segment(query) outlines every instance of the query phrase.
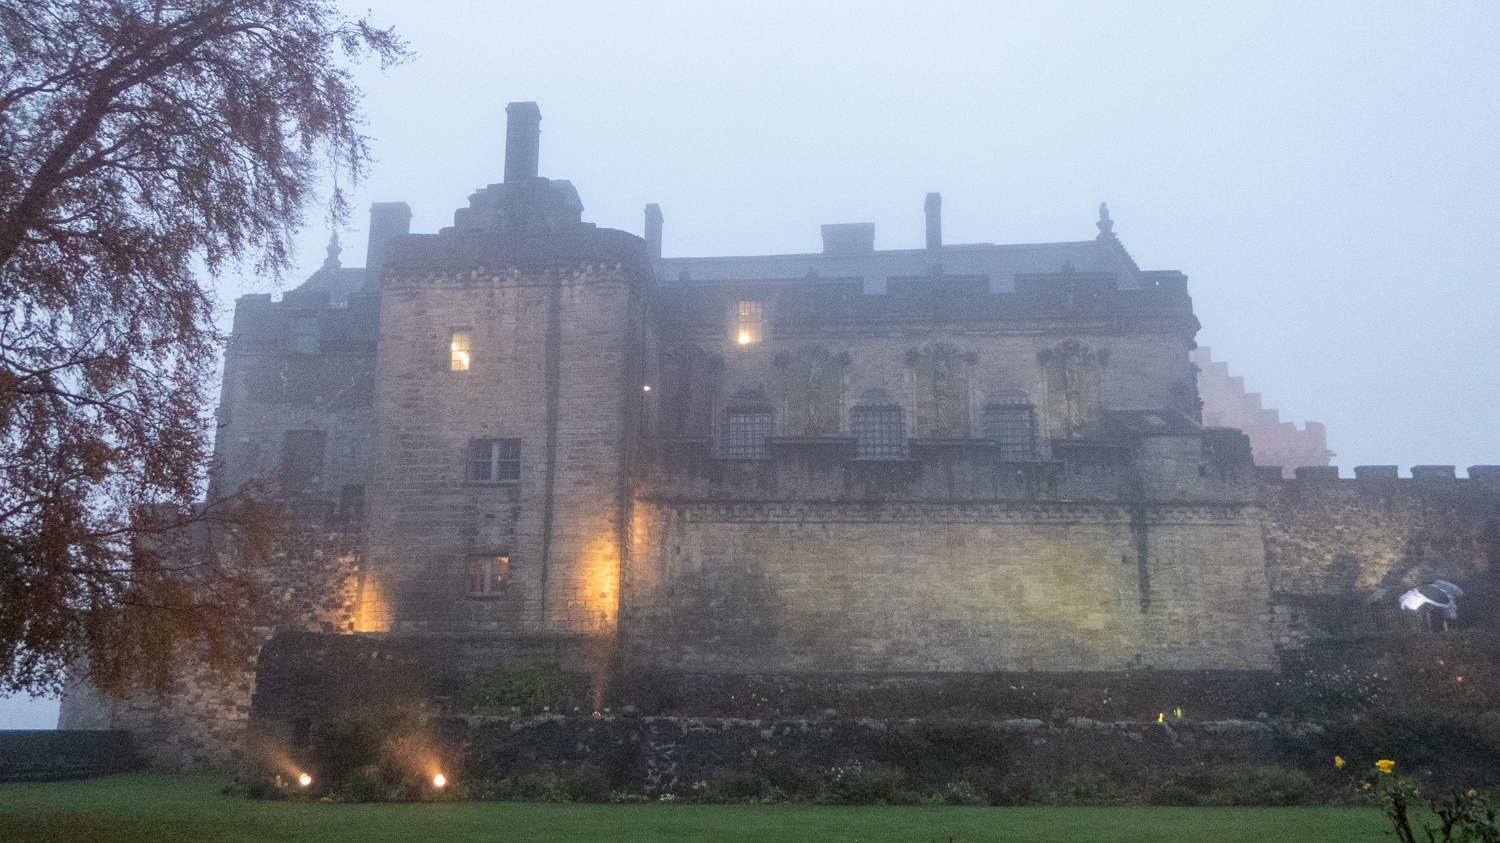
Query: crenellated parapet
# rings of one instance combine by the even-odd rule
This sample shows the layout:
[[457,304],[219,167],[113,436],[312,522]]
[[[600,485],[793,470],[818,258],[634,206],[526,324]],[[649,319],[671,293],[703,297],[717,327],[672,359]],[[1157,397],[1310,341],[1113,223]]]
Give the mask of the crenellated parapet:
[[1341,478],[1335,466],[1298,467],[1295,480],[1282,479],[1279,468],[1262,466],[1254,500],[1261,516],[1278,646],[1296,648],[1310,638],[1380,628],[1399,614],[1395,599],[1407,589],[1439,579],[1455,582],[1467,590],[1468,611],[1484,613],[1500,594],[1496,587],[1496,574],[1500,569],[1500,465],[1469,466],[1466,477],[1458,477],[1454,466],[1412,466],[1408,477],[1399,477],[1396,465],[1356,466],[1353,478]]

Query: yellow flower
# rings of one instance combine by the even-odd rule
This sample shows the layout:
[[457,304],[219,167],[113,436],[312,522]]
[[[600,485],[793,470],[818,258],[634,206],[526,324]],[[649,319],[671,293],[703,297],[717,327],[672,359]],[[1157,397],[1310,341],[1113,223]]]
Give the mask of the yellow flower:
[[1334,764],[1336,768],[1342,768],[1346,763],[1344,759],[1340,756],[1336,755],[1334,758]]
[[1367,790],[1371,788],[1371,784],[1369,782],[1365,782],[1364,784],[1363,782],[1363,789]]
[[1395,761],[1387,759],[1383,759],[1376,762],[1377,767],[1383,774],[1390,774],[1395,766]]
[[1471,788],[1467,791],[1466,795],[1471,798],[1475,797],[1477,795],[1477,791]]

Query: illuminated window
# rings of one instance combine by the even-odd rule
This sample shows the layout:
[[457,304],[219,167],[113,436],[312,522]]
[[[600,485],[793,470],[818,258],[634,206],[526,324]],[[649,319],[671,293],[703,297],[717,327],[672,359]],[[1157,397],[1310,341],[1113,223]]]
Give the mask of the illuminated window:
[[767,410],[733,411],[727,413],[724,443],[724,456],[733,459],[764,459],[767,455],[767,438],[774,433],[774,423],[773,414]]
[[496,556],[477,556],[469,558],[467,576],[467,591],[470,596],[478,597],[493,596],[499,594],[508,574],[509,557],[504,555]]
[[866,406],[853,408],[850,412],[851,430],[857,441],[857,456],[861,459],[899,459],[904,457],[906,444],[902,409],[898,406]]
[[456,330],[452,332],[449,346],[450,358],[449,367],[451,371],[467,371],[470,367],[470,332],[466,330]]
[[998,447],[1000,459],[1008,461],[1030,461],[1036,459],[1034,410],[1030,404],[989,404],[984,409],[983,424],[985,438],[995,442]]
[[735,328],[736,342],[741,345],[748,345],[760,342],[763,336],[764,322],[764,313],[762,303],[757,301],[738,301],[737,306]]
[[475,439],[470,442],[467,461],[466,478],[469,482],[480,483],[495,483],[519,480],[520,471],[520,439]]

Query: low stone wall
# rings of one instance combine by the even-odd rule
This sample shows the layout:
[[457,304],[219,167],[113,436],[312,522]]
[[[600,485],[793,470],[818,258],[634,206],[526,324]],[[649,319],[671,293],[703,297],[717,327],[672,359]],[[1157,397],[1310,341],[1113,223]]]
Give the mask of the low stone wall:
[[0,730],[0,782],[56,780],[93,777],[137,769],[143,765],[136,752],[129,732],[117,730]]

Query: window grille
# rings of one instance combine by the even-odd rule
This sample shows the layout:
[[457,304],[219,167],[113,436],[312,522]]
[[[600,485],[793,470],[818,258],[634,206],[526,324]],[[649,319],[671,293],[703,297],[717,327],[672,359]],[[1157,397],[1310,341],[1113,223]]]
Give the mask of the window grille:
[[858,407],[851,410],[851,429],[858,443],[857,456],[861,459],[899,459],[905,456],[906,443],[902,409],[898,406],[884,407]]
[[727,416],[724,443],[724,456],[733,459],[764,459],[767,455],[767,440],[774,432],[774,415],[768,411],[741,412],[729,412]]
[[470,332],[466,330],[454,330],[451,335],[449,347],[449,370],[454,371],[467,371],[470,367],[470,349],[471,343]]
[[762,303],[758,301],[739,301],[737,305],[735,329],[736,333],[736,342],[741,345],[747,345],[760,342],[763,336],[764,328],[764,313]]
[[467,464],[466,478],[469,482],[484,483],[492,483],[518,480],[520,475],[520,439],[477,439],[470,442]]
[[997,443],[1001,460],[1008,461],[1031,461],[1036,459],[1034,410],[1030,404],[993,404],[986,406],[983,417],[985,437]]
[[467,591],[470,596],[481,597],[498,595],[508,573],[509,557],[504,555],[472,557],[469,561],[467,576]]

